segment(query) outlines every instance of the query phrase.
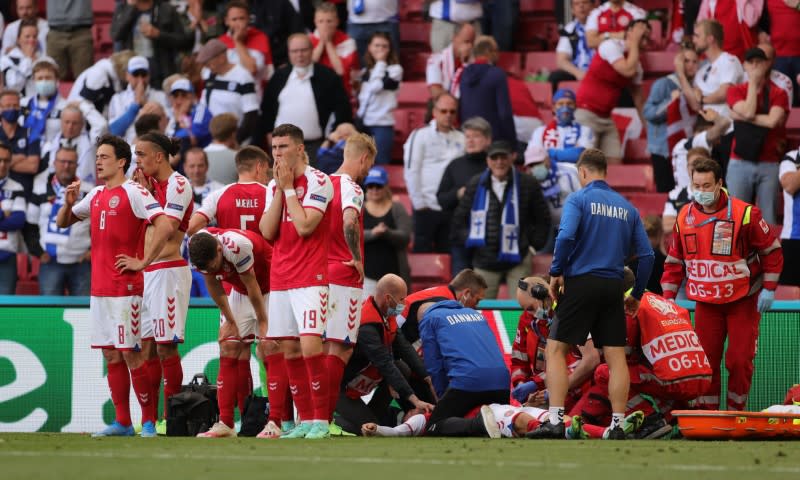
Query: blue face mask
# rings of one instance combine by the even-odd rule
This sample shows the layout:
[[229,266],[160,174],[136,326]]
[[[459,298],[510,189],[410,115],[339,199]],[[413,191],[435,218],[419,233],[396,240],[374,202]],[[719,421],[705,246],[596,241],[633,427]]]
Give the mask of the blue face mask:
[[693,194],[694,200],[699,204],[707,207],[713,205],[715,201],[715,196],[716,196],[714,191],[708,192],[698,191],[694,191]]
[[398,303],[394,308],[390,307],[387,311],[387,316],[396,316],[401,315],[405,307],[405,305],[401,303]]
[[544,164],[534,166],[532,170],[532,175],[540,182],[545,180],[548,176],[549,172],[548,168]]
[[563,106],[555,109],[555,114],[558,126],[567,126],[572,124],[574,120],[574,108],[567,106]]
[[17,122],[18,119],[20,115],[20,110],[16,109],[11,109],[3,111],[0,115],[1,115],[3,119],[11,123]]

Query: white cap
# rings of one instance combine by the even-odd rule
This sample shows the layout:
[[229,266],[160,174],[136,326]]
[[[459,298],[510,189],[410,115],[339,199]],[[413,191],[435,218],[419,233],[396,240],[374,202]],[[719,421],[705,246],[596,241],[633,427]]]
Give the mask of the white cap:
[[128,62],[127,68],[129,73],[133,73],[140,70],[144,70],[149,72],[149,62],[145,57],[141,56],[135,56],[130,58]]
[[545,149],[539,146],[531,146],[526,149],[524,156],[524,165],[527,166],[544,162],[547,157],[547,153]]
[[184,78],[180,78],[175,80],[172,84],[170,88],[170,94],[177,92],[175,91],[180,91],[193,92],[193,88],[191,83],[188,79]]

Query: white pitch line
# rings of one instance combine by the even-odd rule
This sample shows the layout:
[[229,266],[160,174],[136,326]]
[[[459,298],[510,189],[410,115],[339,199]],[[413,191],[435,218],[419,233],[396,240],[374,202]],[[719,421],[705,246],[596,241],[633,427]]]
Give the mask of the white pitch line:
[[[540,468],[555,467],[559,469],[571,470],[602,466],[596,463],[552,462],[503,460],[497,461],[430,459],[426,458],[346,457],[295,456],[255,454],[251,456],[235,455],[206,455],[157,453],[149,456],[152,458],[168,460],[196,460],[268,462],[280,462],[293,463],[300,462],[323,463],[336,463],[347,462],[359,464],[390,465],[406,465],[496,467]],[[608,465],[618,469],[637,470],[660,470],[690,472],[741,472],[800,473],[800,466],[769,467],[761,466],[734,466],[699,464],[655,464],[647,465],[625,464]],[[116,452],[47,452],[15,451],[0,451],[0,457],[34,457],[39,458],[49,456],[69,458],[100,458],[141,460],[141,455]]]

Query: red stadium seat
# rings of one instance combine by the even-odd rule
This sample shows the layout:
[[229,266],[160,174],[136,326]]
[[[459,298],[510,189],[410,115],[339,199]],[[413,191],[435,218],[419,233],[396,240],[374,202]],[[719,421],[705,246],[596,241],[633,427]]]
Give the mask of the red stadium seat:
[[534,276],[544,276],[549,274],[550,267],[552,262],[553,256],[552,254],[541,253],[533,256],[532,259],[532,265],[531,274]]
[[518,28],[515,33],[514,43],[518,51],[553,51],[558,39],[558,21],[549,13],[548,15],[520,16]]
[[92,0],[92,8],[94,15],[103,15],[112,16],[115,8],[115,0]]
[[424,0],[404,0],[399,2],[398,3],[398,13],[401,20],[423,20],[423,8]]
[[536,12],[543,12],[552,13],[555,8],[555,4],[554,0],[520,0],[520,15],[530,15]]
[[17,280],[15,294],[20,295],[40,295],[40,290],[38,281],[39,259],[35,257],[30,257],[26,254],[20,253],[17,256]]
[[407,213],[411,215],[413,211],[413,207],[408,194],[406,193],[393,193],[392,197],[393,201],[400,203],[405,208]]
[[407,193],[406,186],[403,173],[404,167],[403,165],[383,165],[387,172],[389,177],[389,186],[393,193]]
[[425,116],[425,108],[398,108],[393,111],[395,122],[395,133],[392,154],[392,159],[402,163],[403,155],[403,146],[408,137],[413,130],[423,125]]
[[655,192],[655,186],[652,165],[647,165],[635,164],[631,165],[621,164],[608,165],[608,170],[607,181],[611,187],[621,192]]
[[398,106],[410,106],[426,108],[430,95],[427,85],[424,81],[410,82],[405,81],[400,83],[397,96]]
[[409,253],[408,256],[412,282],[411,291],[417,291],[431,286],[445,284],[450,281],[451,259],[449,254],[433,253]]
[[778,285],[778,286],[775,292],[775,300],[800,300],[800,287],[795,286],[783,285]]
[[414,81],[424,81],[426,76],[426,71],[428,59],[431,54],[427,52],[401,52],[401,63],[403,67],[403,82]]
[[660,216],[663,212],[665,203],[667,200],[667,193],[628,193],[624,195],[637,209],[641,217],[644,217],[648,215],[655,215]]
[[522,57],[520,53],[516,52],[499,52],[498,60],[496,65],[502,69],[508,74],[520,78],[522,77]]
[[510,299],[509,286],[505,283],[501,283],[498,287],[498,291],[496,297],[496,299]]
[[643,138],[638,138],[636,139],[629,139],[626,144],[624,163],[629,164],[650,164],[650,155],[647,150],[647,139]]
[[559,89],[569,89],[576,93],[577,94],[578,89],[580,82],[578,81],[563,81],[559,83]]
[[788,148],[791,149],[797,148],[800,143],[800,108],[792,108],[788,116],[786,124],[787,134],[787,138],[789,143]]
[[68,97],[74,83],[75,82],[69,81],[60,81],[58,84],[58,88],[59,92],[64,98]]
[[547,51],[549,52],[528,52],[525,56],[525,71],[534,73],[544,69],[546,69],[552,72],[557,69],[556,56],[555,52]]
[[646,77],[655,78],[663,76],[674,72],[674,61],[675,55],[673,52],[659,51],[649,51],[642,54],[642,64],[644,71]]
[[430,51],[430,39],[431,23],[427,22],[400,22],[399,26],[401,46],[407,48],[419,51]]
[[548,82],[527,82],[526,85],[534,100],[541,109],[548,110],[552,107],[552,84]]

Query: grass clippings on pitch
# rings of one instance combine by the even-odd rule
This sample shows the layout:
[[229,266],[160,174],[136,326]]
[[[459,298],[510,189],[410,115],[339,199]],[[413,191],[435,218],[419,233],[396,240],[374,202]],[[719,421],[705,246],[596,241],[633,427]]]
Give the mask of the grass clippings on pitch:
[[435,479],[528,480],[536,476],[540,478],[643,479],[726,479],[800,479],[800,441],[741,442],[647,441],[551,441],[417,438],[385,439],[339,438],[317,441],[293,440],[158,438],[116,438],[94,439],[87,435],[43,434],[0,434],[0,463],[3,479],[133,479],[162,478],[175,479],[235,478],[310,479],[318,480],[367,478],[377,480]]

